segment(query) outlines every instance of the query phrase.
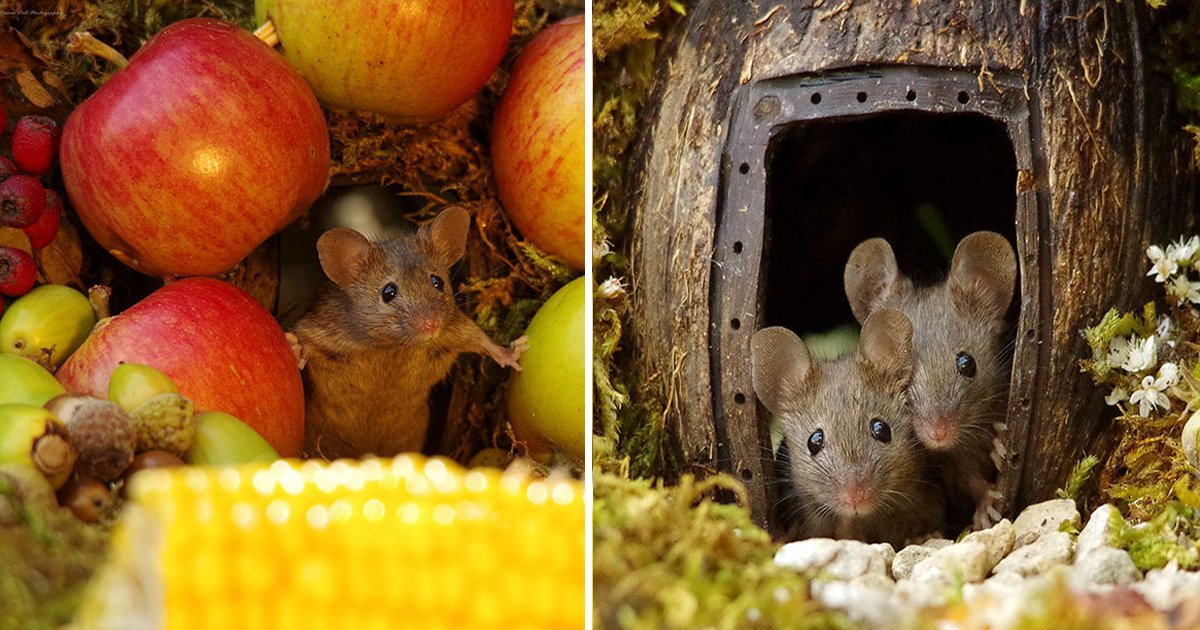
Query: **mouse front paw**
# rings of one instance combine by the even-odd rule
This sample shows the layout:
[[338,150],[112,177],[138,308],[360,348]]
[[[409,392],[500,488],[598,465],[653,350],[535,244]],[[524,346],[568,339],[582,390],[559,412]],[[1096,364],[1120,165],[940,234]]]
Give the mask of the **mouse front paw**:
[[298,370],[303,370],[307,361],[306,351],[295,334],[288,331],[285,336],[289,344],[297,364]]
[[1003,518],[997,507],[999,501],[1002,497],[999,491],[995,489],[989,489],[978,502],[976,508],[973,521],[976,530],[981,530],[989,528],[999,522]]
[[517,371],[521,371],[521,367],[519,363],[519,359],[528,348],[528,336],[522,336],[512,342],[508,348],[502,348],[498,355],[493,357],[500,366],[509,367]]

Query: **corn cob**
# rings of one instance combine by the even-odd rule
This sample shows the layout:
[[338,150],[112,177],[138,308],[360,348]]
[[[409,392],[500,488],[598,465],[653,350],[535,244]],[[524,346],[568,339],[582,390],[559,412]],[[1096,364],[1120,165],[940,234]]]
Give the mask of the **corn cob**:
[[582,628],[585,618],[585,514],[582,485],[575,480],[549,481],[487,469],[465,470],[445,460],[404,455],[388,460],[318,462],[289,460],[232,467],[193,467],[140,471],[131,485],[131,499],[114,534],[113,555],[92,588],[78,621],[80,627],[161,628],[349,628]]

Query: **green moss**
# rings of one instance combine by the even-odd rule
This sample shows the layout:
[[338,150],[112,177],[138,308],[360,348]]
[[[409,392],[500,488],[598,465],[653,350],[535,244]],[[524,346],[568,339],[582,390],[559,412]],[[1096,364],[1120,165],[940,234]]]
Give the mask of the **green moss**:
[[721,474],[699,482],[685,475],[677,486],[666,488],[646,480],[632,480],[600,472],[594,479],[594,562],[595,624],[597,628],[853,628],[843,616],[822,609],[808,598],[808,579],[792,570],[777,567],[772,560],[778,545],[751,521],[745,508],[713,502],[709,497],[720,490],[745,498],[744,488],[733,478]]
[[[598,282],[629,276],[630,220],[635,209],[630,207],[624,185],[625,168],[639,128],[638,117],[652,86],[659,43],[663,34],[684,13],[682,3],[660,0],[596,0],[593,4],[594,93],[593,126],[593,229],[597,263],[595,273]],[[617,297],[597,298],[594,304],[594,362],[596,430],[612,444],[611,459],[594,456],[601,466],[626,468],[636,476],[676,478],[679,456],[667,427],[661,375],[633,373],[626,336],[631,309],[624,293]]]
[[1100,462],[1099,458],[1093,455],[1087,455],[1074,467],[1066,485],[1057,491],[1057,496],[1062,499],[1067,499],[1078,500],[1080,490],[1085,483],[1090,479],[1094,469]]

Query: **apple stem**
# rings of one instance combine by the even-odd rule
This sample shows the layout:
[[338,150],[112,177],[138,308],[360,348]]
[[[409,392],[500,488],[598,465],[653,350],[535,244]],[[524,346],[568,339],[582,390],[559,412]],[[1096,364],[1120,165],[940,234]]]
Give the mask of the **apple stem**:
[[273,48],[280,44],[280,38],[272,20],[268,20],[256,29],[253,34],[260,39]]
[[110,287],[103,285],[95,285],[88,289],[88,298],[90,302],[97,320],[102,320],[110,317],[111,313],[109,302],[112,292]]
[[86,31],[72,33],[69,37],[66,48],[69,52],[82,53],[87,55],[106,59],[118,69],[122,69],[128,65],[128,59],[118,51],[95,37]]

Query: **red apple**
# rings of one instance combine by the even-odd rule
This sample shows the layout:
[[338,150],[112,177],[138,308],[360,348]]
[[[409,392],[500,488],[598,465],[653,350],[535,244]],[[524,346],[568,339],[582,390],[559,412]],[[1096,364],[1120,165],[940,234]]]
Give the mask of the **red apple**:
[[377,112],[409,123],[441,119],[478,92],[500,63],[507,48],[514,15],[514,0],[255,0],[257,21],[272,21],[280,40],[282,53],[307,80],[321,102],[333,108]]
[[269,312],[245,292],[225,282],[208,278],[191,278],[172,282],[122,313],[100,323],[84,344],[63,365],[56,375],[67,391],[107,398],[110,375],[122,362],[146,364],[166,374],[184,396],[194,401],[197,411],[219,411],[234,415],[256,430],[283,457],[299,456],[304,436],[304,396],[300,373],[288,340]]
[[499,197],[516,226],[524,236],[542,250],[559,257],[574,269],[582,270],[585,265],[584,224],[587,203],[584,186],[586,119],[585,102],[585,25],[582,16],[563,20],[544,29],[522,51],[513,69],[510,81],[496,111],[492,132],[492,155]]
[[324,191],[329,175],[329,140],[321,109],[304,81],[278,53],[247,31],[213,19],[189,19],[168,26],[150,40],[96,92],[72,112],[63,129],[59,160],[70,200],[93,237],[125,264],[150,275],[213,275],[229,269],[270,236],[302,213]]

